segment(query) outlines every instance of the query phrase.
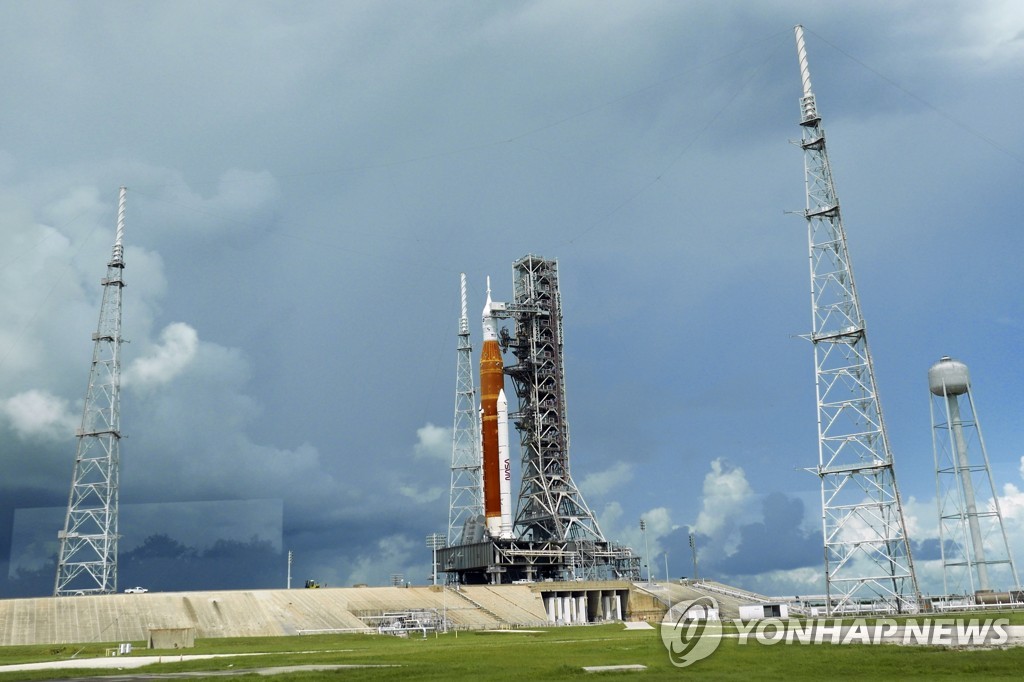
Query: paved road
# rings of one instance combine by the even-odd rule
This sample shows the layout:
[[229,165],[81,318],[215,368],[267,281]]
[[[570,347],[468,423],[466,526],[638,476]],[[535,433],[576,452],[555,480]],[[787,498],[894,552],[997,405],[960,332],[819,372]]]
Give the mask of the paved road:
[[390,665],[314,665],[305,665],[239,669],[215,671],[200,671],[169,673],[149,673],[137,672],[124,674],[69,678],[61,678],[42,682],[145,682],[163,680],[191,680],[215,678],[228,678],[241,675],[254,674],[269,677],[281,674],[295,672],[330,671],[363,668],[376,668],[399,667]]
[[169,672],[154,673],[134,672],[122,672],[126,669],[139,668],[150,664],[209,659],[221,657],[238,657],[267,655],[258,653],[240,654],[230,654],[141,656],[123,656],[82,659],[72,659],[35,663],[0,666],[0,672],[83,669],[117,669],[117,674],[74,678],[60,678],[62,682],[84,682],[88,681],[119,682],[133,682],[147,680],[191,680],[216,677],[228,677],[254,673],[264,676],[271,676],[290,672],[313,671],[327,671],[374,667],[398,667],[389,665],[339,665],[317,664],[293,666],[250,668],[215,671]]

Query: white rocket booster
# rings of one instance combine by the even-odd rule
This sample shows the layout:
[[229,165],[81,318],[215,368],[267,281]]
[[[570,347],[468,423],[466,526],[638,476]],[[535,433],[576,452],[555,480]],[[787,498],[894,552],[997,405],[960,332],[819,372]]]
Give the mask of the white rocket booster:
[[511,498],[511,470],[509,446],[508,415],[508,403],[503,388],[499,393],[497,404],[498,450],[498,457],[500,480],[500,503],[501,513],[500,538],[505,539],[512,539]]

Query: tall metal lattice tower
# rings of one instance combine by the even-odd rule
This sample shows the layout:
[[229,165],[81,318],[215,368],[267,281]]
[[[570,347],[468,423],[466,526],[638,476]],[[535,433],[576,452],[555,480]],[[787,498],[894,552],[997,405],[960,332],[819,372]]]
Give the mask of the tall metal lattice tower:
[[579,545],[606,542],[597,522],[571,478],[569,460],[569,431],[566,416],[566,398],[563,359],[562,315],[556,262],[528,254],[514,263],[513,288],[514,303],[508,307],[515,324],[515,340],[503,335],[503,344],[511,349],[518,362],[505,370],[513,382],[519,401],[519,411],[513,416],[520,436],[522,460],[522,480],[515,521],[516,535],[523,540],[538,542],[575,542]]
[[978,417],[975,408],[968,369],[965,364],[946,356],[929,368],[930,407],[935,460],[940,543],[943,566],[944,593],[949,594],[973,594],[977,591],[990,591],[995,586],[1019,589],[1018,576],[1003,524],[1001,512]]
[[847,610],[867,601],[903,613],[917,610],[918,590],[900,497],[898,492],[890,447],[878,397],[873,367],[827,152],[824,134],[812,91],[802,26],[796,26],[795,32],[802,83],[801,120],[806,186],[806,220],[808,225],[813,326],[810,338],[814,348],[818,410],[819,466],[812,470],[821,479],[825,576],[828,612]]
[[93,336],[94,348],[81,426],[77,433],[78,443],[64,528],[58,533],[59,549],[54,596],[64,595],[117,592],[119,442],[121,437],[119,404],[120,384],[120,363],[123,275],[123,240],[125,224],[126,188],[120,187],[116,235],[106,277],[102,279],[103,293],[97,330]]
[[474,379],[474,365],[467,310],[467,290],[466,277],[463,272],[460,276],[461,292],[461,310],[457,346],[457,367],[454,422],[452,444],[450,502],[447,541],[450,546],[459,540],[467,519],[483,515],[483,500],[480,446],[480,429],[478,419],[478,407]]

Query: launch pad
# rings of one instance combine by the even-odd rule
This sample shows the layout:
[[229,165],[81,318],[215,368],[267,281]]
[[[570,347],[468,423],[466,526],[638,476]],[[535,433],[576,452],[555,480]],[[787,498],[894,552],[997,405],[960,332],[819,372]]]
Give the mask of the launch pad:
[[640,572],[639,559],[630,548],[607,542],[568,541],[564,542],[537,542],[521,540],[486,539],[480,542],[450,546],[437,549],[438,570],[448,574],[450,582],[461,584],[502,584],[532,582],[564,581],[637,580]]
[[[491,301],[489,288],[483,315],[484,349],[481,355],[481,451],[474,461],[479,463],[480,509],[455,508],[459,493],[474,486],[456,482],[470,469],[459,453],[469,439],[456,428],[453,440],[453,478],[451,518],[464,518],[461,536],[446,547],[436,549],[437,569],[459,584],[505,584],[515,582],[605,580],[640,580],[640,561],[630,548],[607,541],[571,477],[569,463],[569,434],[566,406],[561,302],[556,261],[529,254],[513,263],[513,300],[507,303]],[[499,484],[509,485],[507,420],[518,430],[521,454],[521,483],[514,523],[504,494],[499,505]],[[509,413],[500,377],[510,377],[518,402],[518,410]],[[460,331],[461,384],[465,382],[465,361],[470,351],[467,332]],[[497,317],[513,321],[513,334],[504,328],[497,334]],[[457,393],[456,427],[468,411],[457,404],[466,392]],[[506,366],[497,352],[499,345],[502,353],[510,352],[517,360]]]

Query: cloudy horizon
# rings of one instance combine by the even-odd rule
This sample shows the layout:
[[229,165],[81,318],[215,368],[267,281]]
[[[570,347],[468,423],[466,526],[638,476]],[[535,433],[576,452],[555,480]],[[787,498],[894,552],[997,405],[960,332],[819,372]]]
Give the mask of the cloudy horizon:
[[[811,73],[829,149],[923,592],[942,591],[926,370],[944,354],[966,362],[1014,556],[1024,560],[1024,407],[1021,196],[1024,11],[1008,0],[844,4],[623,2],[173,2],[44,1],[0,5],[1,85],[8,104],[0,115],[0,382],[0,598],[48,594],[44,556],[57,540],[50,513],[66,504],[105,267],[113,241],[118,186],[127,186],[120,500],[126,526],[121,583],[177,590],[184,580],[157,559],[189,556],[195,589],[284,586],[288,550],[297,576],[333,585],[387,584],[396,572],[422,585],[431,571],[425,535],[447,529],[460,272],[469,277],[471,328],[477,348],[485,276],[491,276],[496,301],[511,298],[511,264],[527,252],[558,259],[563,302],[572,474],[607,537],[644,553],[643,516],[654,574],[693,575],[688,535],[698,534],[701,575],[769,594],[809,594],[823,590],[820,514],[815,403],[809,288],[798,100],[801,94],[792,27],[805,25]],[[225,577],[231,552],[255,569]]]

